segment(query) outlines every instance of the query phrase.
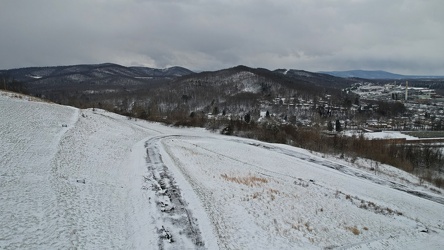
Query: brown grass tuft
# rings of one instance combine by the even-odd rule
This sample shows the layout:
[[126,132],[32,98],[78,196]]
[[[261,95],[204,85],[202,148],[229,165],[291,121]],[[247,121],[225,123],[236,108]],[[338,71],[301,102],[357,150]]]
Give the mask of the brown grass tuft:
[[360,230],[355,226],[353,227],[346,227],[347,230],[351,231],[354,235],[358,235],[360,234]]
[[265,178],[254,176],[251,175],[246,177],[237,177],[229,176],[226,174],[222,174],[221,177],[226,180],[232,182],[236,183],[241,184],[252,187],[256,186],[260,186],[263,184],[268,183],[268,180]]

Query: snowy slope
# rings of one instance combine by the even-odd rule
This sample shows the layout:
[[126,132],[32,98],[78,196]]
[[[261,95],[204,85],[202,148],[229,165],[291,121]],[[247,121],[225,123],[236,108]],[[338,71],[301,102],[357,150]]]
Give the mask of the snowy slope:
[[356,249],[441,249],[444,244],[444,197],[441,190],[420,186],[417,178],[387,166],[381,166],[378,175],[367,169],[364,162],[352,165],[344,161],[324,158],[301,149],[215,134],[199,129],[179,129],[148,122],[131,120],[102,110],[83,110],[16,97],[11,94],[0,91],[0,249],[240,249],[316,249],[323,248]]
[[[444,202],[441,195],[436,197],[438,202],[425,200],[411,195],[406,192],[391,188],[376,176],[374,182],[363,177],[370,174],[360,170],[340,171],[325,166],[338,166],[338,164],[317,157],[304,150],[243,140],[230,140],[217,138],[175,137],[162,140],[166,153],[170,157],[171,165],[177,166],[203,201],[219,236],[219,244],[225,248],[234,249],[279,249],[309,248],[328,247],[326,248],[360,246],[380,248],[411,248],[412,244],[423,245],[438,249],[442,244]],[[359,177],[351,173],[355,171],[360,173]],[[427,228],[431,233],[421,233]]]

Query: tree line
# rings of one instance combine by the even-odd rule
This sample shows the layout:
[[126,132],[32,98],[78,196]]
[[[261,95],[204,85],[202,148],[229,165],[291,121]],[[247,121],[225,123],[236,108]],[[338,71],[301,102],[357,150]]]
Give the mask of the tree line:
[[0,75],[0,89],[7,90],[5,91],[10,91],[25,94],[29,94],[29,92],[25,85],[21,82],[9,77],[5,75]]

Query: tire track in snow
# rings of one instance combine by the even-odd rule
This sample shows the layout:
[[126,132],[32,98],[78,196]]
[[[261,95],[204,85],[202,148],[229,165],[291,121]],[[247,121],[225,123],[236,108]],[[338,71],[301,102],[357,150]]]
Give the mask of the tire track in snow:
[[[168,155],[174,163],[186,180],[191,186],[193,190],[199,198],[203,207],[211,222],[211,225],[213,230],[217,236],[218,247],[222,249],[233,249],[229,245],[233,243],[229,236],[223,231],[230,226],[225,223],[223,215],[219,208],[223,206],[219,200],[214,199],[211,192],[202,187],[195,179],[191,177],[187,169],[175,155],[171,152],[170,148],[166,144],[162,142],[163,148]],[[187,136],[176,135],[172,136],[166,136],[162,139],[174,138],[185,139],[195,138],[200,138],[202,137],[191,136]]]
[[[419,197],[425,199],[444,205],[444,197],[442,197],[416,190],[413,190],[402,184],[392,181],[382,179],[356,169],[337,163],[326,160],[316,159],[307,155],[302,153],[296,152],[290,150],[269,145],[259,142],[251,142],[235,139],[226,139],[229,141],[245,144],[257,147],[261,147],[277,153],[283,154],[304,161],[317,164],[340,172],[347,175],[356,177],[367,180],[376,184],[384,186]],[[280,175],[282,174],[264,169],[258,166],[251,164],[247,162],[243,162],[230,156],[201,147],[197,145],[193,144],[193,145],[210,152],[233,160],[238,161],[243,163],[263,170],[269,172]],[[188,138],[188,136],[179,136],[168,136],[171,137],[175,137]],[[263,173],[262,174],[267,176],[267,174]]]
[[[220,208],[227,205],[214,197],[212,193],[199,184],[200,182],[190,169],[194,169],[188,162],[181,159],[182,154],[176,155],[175,150],[176,143],[169,144],[169,138],[183,142],[184,149],[190,149],[190,156],[193,155],[194,148],[198,148],[200,153],[220,156],[234,162],[259,170],[258,174],[266,176],[269,175],[275,178],[297,179],[300,182],[306,182],[306,184],[314,185],[319,188],[325,189],[329,188],[308,179],[305,181],[287,173],[276,172],[271,170],[262,168],[261,166],[251,162],[245,161],[222,150],[218,151],[204,145],[186,140],[191,139],[208,139],[208,136],[167,135],[157,139],[162,145],[162,154],[165,158],[165,163],[175,166],[180,170],[181,174],[192,187],[193,191],[198,195],[213,225],[213,231],[217,236],[218,245],[222,249],[233,249],[242,248],[231,234],[226,230],[233,225],[225,225],[224,217]],[[256,147],[262,147],[276,153],[289,156],[300,162],[304,162],[313,163],[313,165],[319,165],[319,168],[328,167],[338,171],[342,174],[353,176],[357,179],[366,179],[360,176],[363,172],[350,167],[316,157],[289,149],[281,148],[278,146],[269,145],[258,142],[241,141],[241,143]],[[362,244],[371,244],[387,238],[383,232],[384,237],[378,237],[370,238],[364,241],[356,242],[351,244],[358,246]],[[232,141],[234,140],[215,137],[210,137],[218,143],[225,141]],[[340,247],[347,248],[348,244],[336,244],[331,247]],[[340,171],[349,169],[353,170],[358,174],[353,174]],[[390,182],[389,180],[380,179],[369,174],[372,177],[377,181]],[[387,186],[383,183],[375,183],[383,187]],[[414,221],[411,218],[405,217],[410,222]],[[335,193],[332,188],[328,193]],[[346,200],[346,195],[343,193],[343,199]],[[416,224],[422,224],[417,221]],[[295,180],[294,184],[298,185]],[[219,157],[213,159],[221,159]],[[182,155],[187,157],[187,154]]]
[[153,219],[156,224],[157,232],[159,236],[158,249],[175,249],[179,248],[188,249],[205,249],[205,245],[197,223],[197,219],[193,217],[188,205],[181,195],[181,192],[174,179],[171,173],[163,162],[159,149],[159,143],[162,138],[172,136],[157,136],[146,141],[145,146],[147,154],[146,160],[148,172],[148,176],[145,176],[146,189],[150,190],[149,199],[152,201]]

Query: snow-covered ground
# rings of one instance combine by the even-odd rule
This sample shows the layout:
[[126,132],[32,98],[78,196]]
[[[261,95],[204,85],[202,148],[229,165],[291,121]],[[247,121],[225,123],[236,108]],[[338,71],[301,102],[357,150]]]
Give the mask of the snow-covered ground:
[[373,163],[360,159],[353,164],[334,158],[283,145],[271,144],[240,138],[223,136],[199,129],[180,129],[128,118],[101,110],[84,110],[37,101],[0,91],[0,249],[311,249],[328,248],[351,249],[441,249],[444,245],[444,201],[443,190],[421,185],[417,178],[385,165],[378,166],[378,172],[370,170]]
[[418,137],[410,136],[402,133],[398,131],[381,131],[383,132],[379,132],[365,133],[364,136],[369,139],[398,139],[415,140],[419,139]]
[[[364,137],[367,139],[398,139],[415,140],[419,139],[418,137],[410,136],[399,131],[382,131],[380,132],[367,132],[363,133]],[[343,133],[348,136],[359,136],[361,133],[361,131],[344,131]]]

